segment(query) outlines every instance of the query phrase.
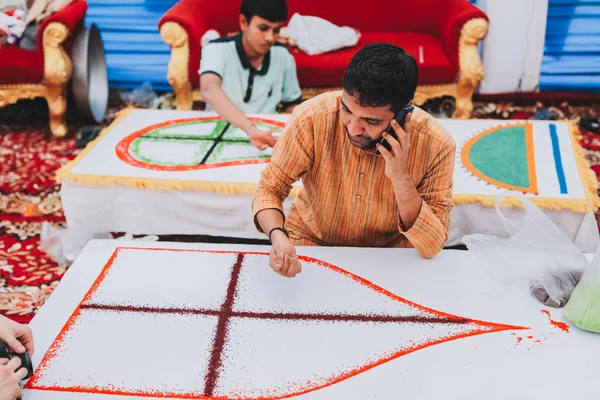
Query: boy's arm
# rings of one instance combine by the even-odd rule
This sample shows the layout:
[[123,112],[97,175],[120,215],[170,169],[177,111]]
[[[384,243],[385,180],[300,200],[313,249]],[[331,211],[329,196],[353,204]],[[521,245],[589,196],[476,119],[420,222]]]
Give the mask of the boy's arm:
[[214,43],[209,43],[202,48],[202,54],[199,72],[200,76],[200,86],[203,97],[208,104],[226,121],[247,133],[253,145],[261,150],[271,147],[275,144],[277,138],[272,135],[273,131],[261,131],[236,107],[227,95],[222,88],[222,80],[225,70],[225,56],[222,51],[222,47]]
[[200,83],[202,95],[206,102],[224,119],[231,124],[247,133],[253,145],[263,151],[268,147],[273,147],[277,139],[273,134],[274,130],[264,131],[259,130],[232,102],[223,90],[221,85],[222,81],[220,76],[215,73],[208,72],[201,75]]

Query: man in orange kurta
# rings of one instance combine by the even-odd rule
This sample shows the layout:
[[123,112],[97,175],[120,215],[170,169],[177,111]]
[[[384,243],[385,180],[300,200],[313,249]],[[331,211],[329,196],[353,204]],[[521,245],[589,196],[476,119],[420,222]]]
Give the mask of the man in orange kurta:
[[[295,245],[314,245],[372,247],[414,247],[422,257],[429,258],[439,253],[447,241],[449,230],[449,217],[452,206],[453,173],[456,148],[453,138],[433,117],[417,107],[405,118],[404,129],[393,119],[397,112],[412,103],[418,80],[418,69],[415,60],[401,48],[387,43],[373,43],[360,50],[353,58],[344,76],[343,91],[321,94],[297,107],[273,150],[272,159],[264,171],[252,205],[257,228],[267,234],[272,243],[270,266],[280,274],[291,278],[302,270],[296,256]],[[294,202],[286,221],[281,204],[289,194],[293,183],[302,178],[303,187]],[[391,126],[397,137],[385,132]],[[390,151],[383,147],[383,141],[389,143]]]

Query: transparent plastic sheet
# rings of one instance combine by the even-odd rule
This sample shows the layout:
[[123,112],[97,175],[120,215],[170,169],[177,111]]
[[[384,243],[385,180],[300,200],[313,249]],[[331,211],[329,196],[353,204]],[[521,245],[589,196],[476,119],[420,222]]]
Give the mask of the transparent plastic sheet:
[[120,93],[121,99],[126,102],[137,106],[146,107],[152,107],[154,103],[158,96],[153,89],[151,82],[144,82],[140,87],[133,90],[129,92],[124,92]]
[[564,309],[564,314],[567,319],[576,326],[585,330],[600,333],[600,246],[595,254],[593,260],[576,287]]
[[58,228],[46,222],[42,223],[42,229],[40,237],[40,249],[46,253],[59,265],[63,267],[69,267],[90,239],[109,239],[126,241],[135,240],[158,241],[159,237],[155,235],[148,235],[134,239],[133,235],[128,233],[116,239],[114,239],[110,233],[100,234],[95,234],[91,237],[84,235],[76,235],[68,229]]
[[[588,265],[588,260],[575,246],[565,234],[532,202],[519,192],[502,193],[497,197],[495,209],[508,235],[507,239],[481,234],[464,235],[462,241],[478,260],[481,267],[501,286],[523,285],[528,287],[533,296],[548,306],[561,307],[565,305]],[[515,196],[521,199],[524,206],[524,210],[509,219],[503,214],[500,205],[506,195]]]

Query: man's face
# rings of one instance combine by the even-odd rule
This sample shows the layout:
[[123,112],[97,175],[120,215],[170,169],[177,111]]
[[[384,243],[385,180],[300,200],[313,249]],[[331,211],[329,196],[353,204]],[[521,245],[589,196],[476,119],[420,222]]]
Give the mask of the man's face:
[[281,28],[285,21],[277,22],[272,22],[258,16],[253,16],[249,23],[243,15],[240,15],[240,26],[246,40],[246,43],[256,52],[260,54],[264,54],[268,53],[270,49],[277,41],[279,37]]
[[362,149],[375,149],[375,145],[381,138],[383,133],[389,126],[390,121],[394,116],[390,106],[373,107],[364,107],[360,105],[357,92],[354,96],[351,96],[344,90],[341,97],[340,111],[341,120],[345,127],[351,144]]

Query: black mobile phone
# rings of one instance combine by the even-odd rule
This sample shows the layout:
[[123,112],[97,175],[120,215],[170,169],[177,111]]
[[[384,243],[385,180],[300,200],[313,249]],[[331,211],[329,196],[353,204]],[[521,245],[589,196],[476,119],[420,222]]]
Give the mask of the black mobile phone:
[[[400,110],[395,116],[394,118],[404,130],[404,125],[405,119],[408,114],[413,111],[414,107],[411,105],[409,105]],[[391,124],[385,132],[393,137],[397,140],[397,136],[393,128]],[[389,143],[383,138],[378,142],[383,146],[389,151],[391,151],[391,147]]]

